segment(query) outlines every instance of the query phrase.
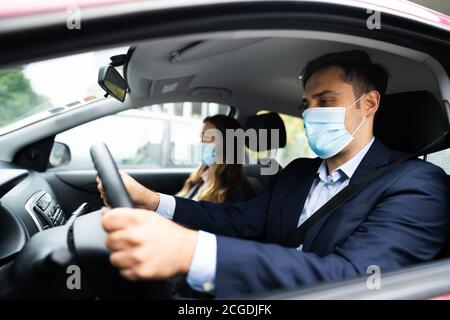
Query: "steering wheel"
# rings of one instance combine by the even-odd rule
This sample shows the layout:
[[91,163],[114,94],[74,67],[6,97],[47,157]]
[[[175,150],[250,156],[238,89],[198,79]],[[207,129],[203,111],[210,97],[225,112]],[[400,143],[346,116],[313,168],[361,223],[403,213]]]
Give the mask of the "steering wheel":
[[[87,283],[90,291],[98,298],[115,299],[131,299],[136,298],[165,299],[170,298],[169,289],[165,281],[154,281],[130,282],[123,278],[117,269],[110,264],[109,259],[110,252],[105,245],[106,234],[101,225],[101,211],[96,211],[91,213],[77,217],[72,223],[39,232],[32,237],[5,272],[0,272],[0,281],[7,278],[9,286],[0,290],[0,296],[16,298],[31,297],[31,298],[52,296],[55,286],[52,282],[59,281],[58,286],[66,288],[68,274],[67,267],[75,265],[80,268],[83,283]],[[91,147],[91,155],[94,165],[101,180],[108,200],[112,208],[121,207],[133,208],[133,203],[124,185],[110,152],[105,144],[101,143]]]
[[91,147],[90,152],[92,160],[103,185],[107,199],[112,208],[122,207],[133,208],[133,204],[129,194],[126,189],[123,183],[115,163],[107,146],[102,142]]
[[[109,259],[109,251],[105,246],[105,240],[106,234],[100,223],[101,215],[97,212],[89,215],[85,218],[82,215],[73,225],[72,237],[73,243],[72,248],[80,264],[86,268],[86,272],[95,293],[101,297],[110,298],[143,298],[141,297],[161,299],[169,297],[167,285],[164,281],[134,282],[130,282],[121,277],[117,269],[110,264]],[[108,202],[112,208],[122,207],[133,208],[134,206],[130,196],[123,183],[116,165],[108,148],[103,142],[92,146],[90,150],[92,160],[103,185]]]

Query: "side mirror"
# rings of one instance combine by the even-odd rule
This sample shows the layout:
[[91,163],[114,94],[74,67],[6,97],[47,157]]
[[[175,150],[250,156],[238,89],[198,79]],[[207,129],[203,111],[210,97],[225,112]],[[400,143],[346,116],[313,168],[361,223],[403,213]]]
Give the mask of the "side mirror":
[[49,160],[50,165],[53,167],[58,167],[69,163],[71,159],[71,153],[69,148],[66,144],[59,142],[54,142],[50,155]]
[[125,80],[115,68],[111,65],[107,65],[102,67],[99,69],[98,82],[101,87],[109,94],[122,102],[125,100],[126,93],[127,89],[127,85]]

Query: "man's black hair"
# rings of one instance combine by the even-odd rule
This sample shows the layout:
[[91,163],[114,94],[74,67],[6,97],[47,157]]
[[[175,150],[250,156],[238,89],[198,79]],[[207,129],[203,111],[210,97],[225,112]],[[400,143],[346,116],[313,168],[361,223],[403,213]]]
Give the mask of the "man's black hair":
[[375,90],[379,92],[381,97],[383,97],[386,91],[388,80],[390,76],[387,70],[379,64],[373,63],[370,57],[365,51],[359,50],[352,50],[348,51],[329,53],[309,62],[303,70],[303,86],[304,88],[309,78],[317,71],[330,67],[339,67],[343,72],[343,81],[352,85],[355,97],[358,98],[363,94],[372,90]]

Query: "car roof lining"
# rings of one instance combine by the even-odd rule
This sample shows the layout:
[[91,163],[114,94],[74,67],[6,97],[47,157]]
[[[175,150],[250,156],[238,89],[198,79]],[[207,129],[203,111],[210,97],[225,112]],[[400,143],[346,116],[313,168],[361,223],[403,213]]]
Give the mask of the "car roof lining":
[[[216,102],[236,106],[241,116],[247,117],[262,109],[274,110],[288,114],[297,115],[302,95],[302,83],[298,78],[305,64],[312,59],[325,53],[359,48],[368,51],[374,61],[386,66],[392,77],[388,87],[387,93],[422,90],[428,90],[440,99],[439,87],[433,72],[424,62],[429,56],[423,53],[379,41],[351,36],[326,32],[279,30],[277,31],[247,31],[230,32],[155,40],[139,44],[131,57],[128,67],[128,78],[132,100],[139,105],[147,105],[166,102],[199,101]],[[192,94],[193,89],[206,87],[216,88],[229,91],[231,95],[217,93],[212,90],[196,96]],[[175,90],[163,92],[154,88],[161,81],[170,84],[178,84]],[[189,78],[188,82],[179,80]],[[178,54],[178,59],[173,58]]]
[[[216,32],[167,37],[156,40],[136,42],[130,45],[138,47],[142,46],[142,54],[153,46],[153,50],[159,50],[159,55],[166,59],[171,46],[176,50],[180,46],[204,39],[274,38],[298,40],[320,40],[324,43],[335,42],[341,43],[341,49],[345,44],[349,48],[362,47],[370,52],[380,52],[376,57],[390,57],[397,55],[396,61],[409,61],[406,65],[414,65],[424,72],[413,76],[418,80],[415,81],[412,76],[404,78],[408,83],[415,82],[411,85],[401,84],[400,75],[397,81],[400,85],[395,89],[392,81],[388,91],[393,92],[402,90],[409,91],[417,89],[430,91],[441,101],[445,100],[450,101],[450,81],[446,72],[438,61],[428,54],[387,42],[355,36],[328,32],[299,30],[260,30],[242,31]],[[185,94],[179,96],[172,94],[155,100],[147,95],[137,94],[148,89],[151,78],[171,78],[165,69],[165,64],[160,66],[152,64],[153,75],[147,73],[143,75],[139,68],[149,62],[150,57],[143,55],[140,59],[134,52],[131,56],[129,67],[135,70],[128,73],[131,90],[124,103],[110,98],[64,113],[59,114],[7,134],[0,136],[0,144],[2,148],[0,160],[11,161],[18,150],[29,144],[74,127],[83,123],[128,109],[165,102],[187,101],[188,97],[191,102],[196,100],[192,97]],[[255,97],[261,93],[261,88],[256,92],[242,92],[242,95],[249,96],[248,100],[242,99],[237,95],[225,98],[207,99],[211,102],[220,102],[234,106],[239,119],[244,120],[259,110],[270,108],[274,111],[298,116],[298,100],[293,101],[284,99],[277,101],[256,101]],[[294,85],[290,84],[294,93],[300,100],[301,92],[301,85],[299,81]],[[292,69],[293,75],[297,77],[301,68],[299,63],[297,68]],[[179,77],[184,77],[187,73],[192,76],[191,72],[184,72],[178,69]],[[161,48],[155,45],[161,43]],[[137,77],[132,77],[133,72]]]

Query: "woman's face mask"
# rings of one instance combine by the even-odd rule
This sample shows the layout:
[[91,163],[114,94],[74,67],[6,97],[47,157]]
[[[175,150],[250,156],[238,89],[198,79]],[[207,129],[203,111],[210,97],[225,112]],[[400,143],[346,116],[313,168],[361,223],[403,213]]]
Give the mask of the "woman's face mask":
[[203,125],[201,135],[201,142],[198,146],[196,151],[197,153],[197,159],[199,159],[203,165],[210,166],[216,163],[217,146],[215,141],[216,137],[220,133],[214,125],[211,122],[207,121]]
[[216,145],[213,143],[201,143],[200,146],[200,156],[201,160],[204,165],[210,166],[214,164],[216,159]]
[[305,110],[303,114],[305,130],[309,146],[320,158],[325,159],[333,157],[349,145],[353,138],[365,121],[366,117],[365,116],[356,129],[351,134],[345,127],[345,116],[347,110],[358,102],[363,96],[347,107],[318,107]]

